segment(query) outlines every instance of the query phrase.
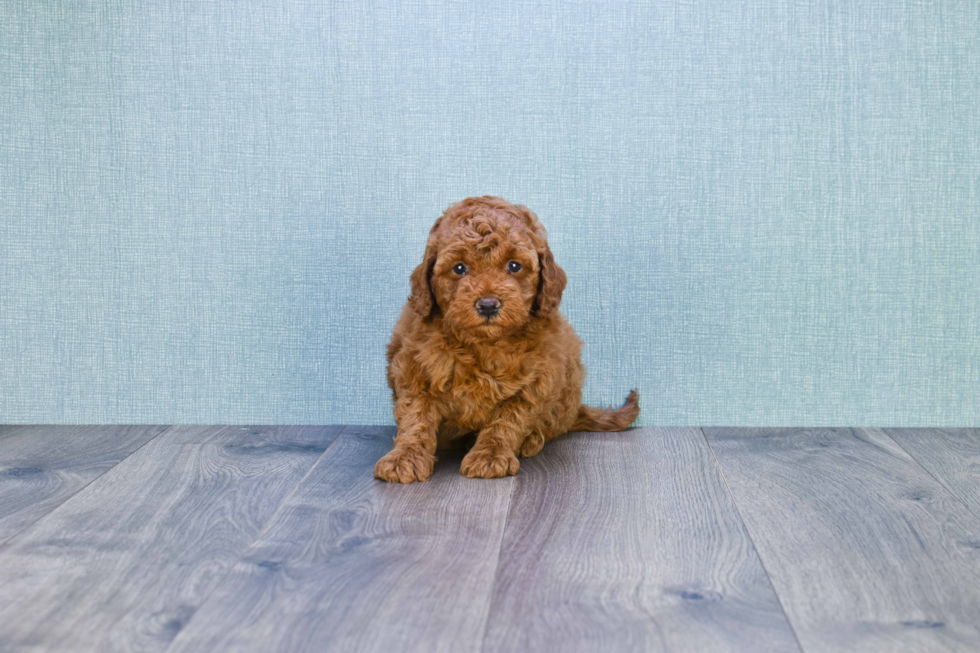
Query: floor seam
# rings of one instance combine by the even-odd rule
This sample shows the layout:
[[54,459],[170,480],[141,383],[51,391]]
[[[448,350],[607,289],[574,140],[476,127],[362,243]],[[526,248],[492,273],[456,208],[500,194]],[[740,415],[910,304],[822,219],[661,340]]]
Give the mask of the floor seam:
[[238,557],[230,564],[221,578],[201,601],[190,616],[182,625],[179,631],[161,651],[163,653],[170,649],[179,638],[180,634],[186,630],[200,610],[208,601],[213,593],[222,586],[235,567],[275,520],[288,502],[296,493],[322,461],[326,455],[343,434],[347,432],[350,426],[342,426],[340,430],[327,446],[317,459],[292,490],[284,499],[262,527],[242,550]]
[[[943,489],[945,489],[952,499],[963,506],[969,513],[975,515],[980,519],[980,514],[973,509],[971,505],[967,504],[954,489],[949,486],[924,465],[907,449],[897,440],[888,433],[885,427],[874,427],[890,440],[900,449],[921,469],[929,476],[935,480]],[[939,430],[937,429],[920,429],[923,430]],[[862,427],[866,429],[870,427]]]
[[761,554],[755,542],[750,530],[741,513],[734,494],[731,490],[723,469],[702,427],[698,427],[706,446],[710,452],[722,481],[744,531],[747,536],[762,570],[784,617],[801,653],[806,652],[793,624],[777,591]]
[[514,475],[512,485],[507,504],[507,510],[501,531],[500,542],[493,577],[490,583],[487,609],[482,630],[483,632],[480,641],[479,651],[482,653],[485,649],[486,641],[489,629],[489,622],[491,615],[495,594],[495,590],[499,577],[499,573],[503,546],[505,539],[507,527],[515,495],[517,490],[518,480]]
[[92,484],[143,449],[163,435],[173,430],[177,425],[167,425],[160,432],[150,438],[145,442],[127,455],[119,460],[99,474],[91,479],[72,493],[66,497],[56,506],[19,530],[0,542],[0,553],[1,555],[11,542],[15,538],[41,521],[47,518]]

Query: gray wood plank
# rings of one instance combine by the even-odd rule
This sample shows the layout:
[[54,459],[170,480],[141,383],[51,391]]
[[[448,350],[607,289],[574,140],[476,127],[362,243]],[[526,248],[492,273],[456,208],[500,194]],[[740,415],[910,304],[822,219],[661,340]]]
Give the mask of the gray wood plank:
[[793,651],[799,648],[700,430],[685,428],[643,428],[620,433],[573,434],[549,443],[538,457],[523,461],[508,519],[484,648],[485,653],[508,651]]
[[393,427],[359,427],[344,433],[173,643],[167,653],[245,651],[385,651],[474,651],[479,650],[513,479],[467,479],[459,475],[460,455],[441,452],[433,476],[428,482],[405,485],[384,483],[373,478],[373,465],[392,446]]
[[977,651],[980,645],[980,520],[880,429],[704,429],[733,496],[804,650],[811,651]]
[[22,530],[48,513],[168,427],[164,426],[47,426],[0,426],[0,545]]
[[977,515],[980,516],[980,429],[883,429],[892,438],[941,483],[955,495]]
[[56,509],[12,539],[0,556],[0,651],[159,651],[164,649],[335,438],[339,427],[173,427],[134,453]]

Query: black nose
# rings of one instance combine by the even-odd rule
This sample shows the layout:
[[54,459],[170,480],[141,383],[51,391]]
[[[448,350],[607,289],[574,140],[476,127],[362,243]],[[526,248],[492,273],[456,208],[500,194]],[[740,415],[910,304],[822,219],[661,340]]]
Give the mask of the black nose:
[[476,303],[476,309],[482,316],[491,317],[499,311],[501,303],[498,299],[491,297],[482,297]]

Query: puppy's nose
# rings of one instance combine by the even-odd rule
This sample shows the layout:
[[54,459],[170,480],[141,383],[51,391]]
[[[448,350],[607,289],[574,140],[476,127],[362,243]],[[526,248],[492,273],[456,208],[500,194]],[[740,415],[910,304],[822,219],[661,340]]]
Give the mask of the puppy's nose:
[[494,315],[499,311],[501,304],[499,300],[493,297],[482,297],[476,303],[476,310],[482,315],[486,317],[490,317]]

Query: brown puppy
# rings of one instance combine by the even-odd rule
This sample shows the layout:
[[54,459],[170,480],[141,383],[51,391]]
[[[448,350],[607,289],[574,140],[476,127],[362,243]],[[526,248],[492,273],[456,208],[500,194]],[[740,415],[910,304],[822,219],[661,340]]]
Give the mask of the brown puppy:
[[463,460],[460,472],[468,477],[495,478],[518,473],[518,456],[530,457],[540,452],[545,442],[570,430],[619,431],[630,425],[639,414],[638,393],[633,390],[622,408],[602,410],[581,405],[581,390],[586,372],[580,360],[582,343],[558,310],[567,275],[555,262],[546,239],[546,231],[531,210],[492,196],[466,199],[448,208],[432,227],[422,262],[411,275],[411,295],[395,327],[387,350],[388,382],[392,389],[397,430],[394,448],[378,462],[373,473],[381,480],[405,483],[427,480],[431,476],[437,446],[467,433],[478,432],[475,444]]

